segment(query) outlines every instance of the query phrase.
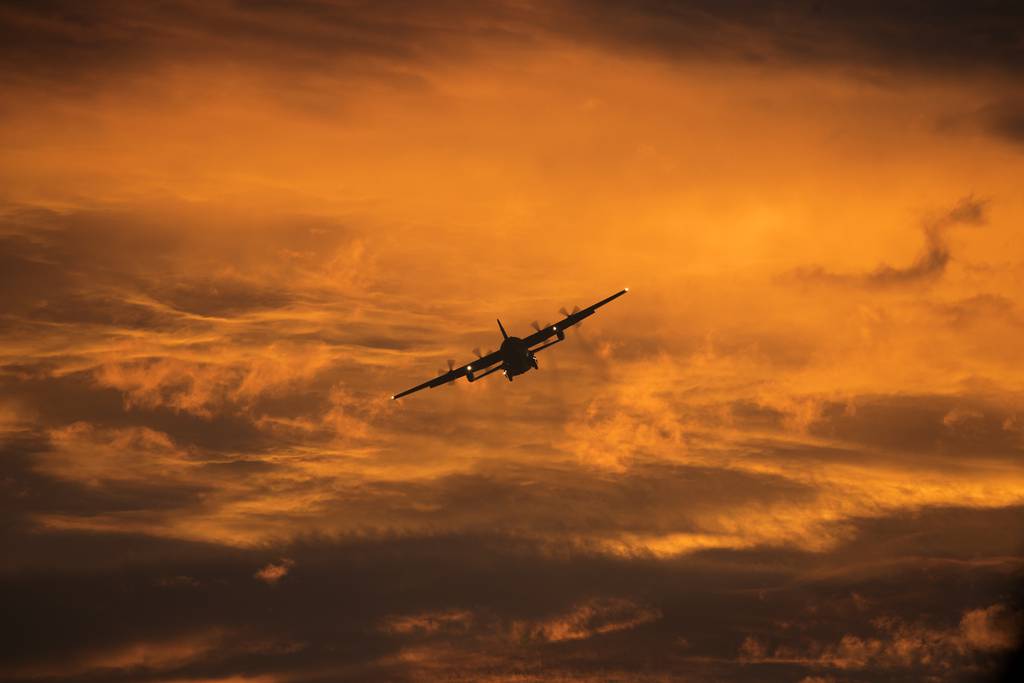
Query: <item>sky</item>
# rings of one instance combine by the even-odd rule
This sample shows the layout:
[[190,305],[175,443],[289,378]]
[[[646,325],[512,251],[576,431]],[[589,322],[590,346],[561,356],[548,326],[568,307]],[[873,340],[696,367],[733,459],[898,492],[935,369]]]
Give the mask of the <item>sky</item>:
[[[1024,15],[1016,2],[495,1],[442,2],[0,1],[0,596],[11,631],[0,643],[0,678],[11,681],[306,683],[333,681],[642,681],[825,683],[992,681],[1022,634],[1024,559],[1024,192]],[[628,286],[631,290],[539,356],[540,368],[507,383],[500,376],[388,398],[501,343],[495,317],[519,335]]]

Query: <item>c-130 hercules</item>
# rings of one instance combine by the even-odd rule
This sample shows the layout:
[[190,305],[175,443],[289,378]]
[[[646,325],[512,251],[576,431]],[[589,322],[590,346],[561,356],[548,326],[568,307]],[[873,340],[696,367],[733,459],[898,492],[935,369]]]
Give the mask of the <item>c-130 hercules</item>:
[[[392,399],[397,399],[425,388],[437,387],[465,376],[470,383],[501,370],[510,383],[514,376],[522,374],[532,369],[539,369],[535,354],[560,342],[565,340],[565,330],[593,314],[599,308],[628,292],[628,287],[587,308],[575,310],[571,313],[561,309],[565,316],[562,320],[542,328],[534,322],[535,333],[524,338],[510,337],[498,319],[498,326],[504,338],[499,350],[482,356],[477,352],[479,359],[460,367],[454,367],[454,361],[449,361],[449,371],[433,379],[412,388],[391,396]],[[557,337],[556,341],[547,341],[553,337]]]

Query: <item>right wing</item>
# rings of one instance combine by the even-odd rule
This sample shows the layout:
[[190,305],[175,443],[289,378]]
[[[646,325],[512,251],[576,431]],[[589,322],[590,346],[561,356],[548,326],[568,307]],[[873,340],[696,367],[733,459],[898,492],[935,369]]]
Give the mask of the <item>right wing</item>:
[[392,395],[391,399],[397,399],[425,388],[432,388],[446,384],[462,377],[467,376],[470,372],[474,373],[479,370],[483,370],[501,361],[501,357],[500,353],[496,351],[486,355],[472,362],[460,367],[453,368],[447,372],[433,379],[394,395]]
[[527,346],[531,347],[548,340],[567,328],[594,314],[597,309],[630,291],[628,287],[588,307],[570,314],[556,323],[548,326],[523,339]]

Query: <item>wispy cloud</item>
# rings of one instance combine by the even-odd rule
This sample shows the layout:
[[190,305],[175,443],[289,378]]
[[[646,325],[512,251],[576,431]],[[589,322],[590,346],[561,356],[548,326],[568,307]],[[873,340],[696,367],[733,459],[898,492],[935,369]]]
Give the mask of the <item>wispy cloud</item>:
[[797,270],[792,274],[797,280],[811,284],[833,284],[885,288],[930,281],[941,276],[945,271],[951,259],[951,253],[947,238],[948,229],[958,225],[976,226],[984,224],[987,201],[968,196],[958,201],[954,207],[942,215],[925,221],[922,227],[925,240],[924,250],[910,265],[897,267],[884,263],[868,272],[860,274],[833,273],[820,267],[810,267]]

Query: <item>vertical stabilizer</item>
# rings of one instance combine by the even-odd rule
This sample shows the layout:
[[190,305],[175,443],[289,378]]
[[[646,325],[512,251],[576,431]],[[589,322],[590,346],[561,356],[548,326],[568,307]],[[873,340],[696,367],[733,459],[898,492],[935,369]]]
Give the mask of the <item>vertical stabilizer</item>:
[[504,339],[509,339],[508,335],[505,330],[500,321],[498,318],[497,322]]

